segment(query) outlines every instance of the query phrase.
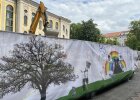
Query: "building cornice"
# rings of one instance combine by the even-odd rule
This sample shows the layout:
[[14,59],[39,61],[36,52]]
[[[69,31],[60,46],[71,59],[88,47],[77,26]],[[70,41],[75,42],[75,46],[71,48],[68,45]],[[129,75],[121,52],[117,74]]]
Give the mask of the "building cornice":
[[[37,7],[38,9],[39,3],[36,2],[32,0],[11,0],[18,3],[19,2],[24,2],[28,4],[32,4],[30,5]],[[48,11],[47,12],[47,14],[50,16],[52,16],[61,20],[63,20],[69,23],[70,23],[72,22],[68,19],[64,17],[60,16],[57,15]],[[47,7],[45,8],[47,9]],[[9,0],[7,0],[7,1],[8,1]]]
[[[26,4],[31,4],[33,6],[38,7],[39,5],[40,4],[32,0],[17,0],[17,2],[17,3],[22,1],[23,2],[28,3]],[[46,7],[46,9],[47,9],[47,8]],[[16,0],[15,0],[15,1],[16,1]]]
[[59,18],[59,16],[48,11],[46,11],[47,13],[47,15],[52,16],[56,18]]
[[[32,5],[36,7],[38,7],[39,4],[37,2],[30,0],[21,0],[22,1]],[[20,0],[19,0],[19,1],[20,1]]]
[[64,17],[60,16],[60,20],[61,19],[68,22],[68,23],[72,23],[70,22],[72,21]]
[[8,3],[9,1],[14,3],[18,0],[6,0]]
[[69,23],[70,23],[72,22],[68,19],[61,16],[59,16],[55,14],[48,11],[47,10],[47,14],[50,16],[52,16],[61,20],[63,20]]

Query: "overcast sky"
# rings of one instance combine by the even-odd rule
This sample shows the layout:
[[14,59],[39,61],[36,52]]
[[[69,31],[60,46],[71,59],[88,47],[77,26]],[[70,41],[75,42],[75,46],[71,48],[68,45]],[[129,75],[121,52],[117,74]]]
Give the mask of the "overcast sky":
[[66,17],[67,18],[71,20],[73,24],[74,23],[80,22],[83,20],[88,20],[92,18],[97,25],[98,23],[98,27],[101,31],[101,33],[115,32],[118,31],[124,31],[128,30],[129,25],[130,21],[140,19],[140,0],[33,0],[39,3],[39,1],[43,1],[44,3],[48,9],[48,11],[49,11],[60,16]]

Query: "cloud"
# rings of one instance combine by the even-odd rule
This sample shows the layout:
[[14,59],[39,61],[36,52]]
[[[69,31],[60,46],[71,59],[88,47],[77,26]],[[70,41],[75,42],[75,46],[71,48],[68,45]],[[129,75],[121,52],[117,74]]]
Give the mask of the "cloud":
[[[139,13],[140,5],[140,0],[41,0],[42,1],[44,2],[49,11],[58,15],[65,17],[69,19],[74,23],[80,22],[83,20],[89,20],[90,18],[94,19],[95,23],[98,24],[98,28],[102,31],[100,32],[104,33],[117,31],[121,31],[128,30],[129,25],[130,21],[140,19],[140,11]],[[33,0],[39,2],[40,0]]]

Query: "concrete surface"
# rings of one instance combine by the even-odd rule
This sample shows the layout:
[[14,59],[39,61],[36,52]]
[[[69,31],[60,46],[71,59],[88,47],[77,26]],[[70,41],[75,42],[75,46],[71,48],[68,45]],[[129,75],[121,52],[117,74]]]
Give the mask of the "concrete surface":
[[140,100],[140,69],[136,69],[138,70],[136,71],[133,78],[127,82],[123,83],[120,85],[113,88],[102,93],[95,96],[91,99],[89,100]]

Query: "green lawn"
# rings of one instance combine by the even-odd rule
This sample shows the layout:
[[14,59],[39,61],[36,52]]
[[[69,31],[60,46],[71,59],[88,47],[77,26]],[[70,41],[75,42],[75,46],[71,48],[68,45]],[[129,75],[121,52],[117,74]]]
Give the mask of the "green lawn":
[[106,80],[97,81],[93,83],[88,84],[88,89],[84,91],[82,86],[76,88],[76,96],[73,96],[71,90],[68,95],[60,98],[57,100],[74,100],[82,97],[88,94],[99,91],[100,90],[101,90],[110,86],[113,86],[123,81],[128,79],[129,78],[133,76],[133,71],[126,71],[128,72],[123,72],[113,76],[114,77]]

